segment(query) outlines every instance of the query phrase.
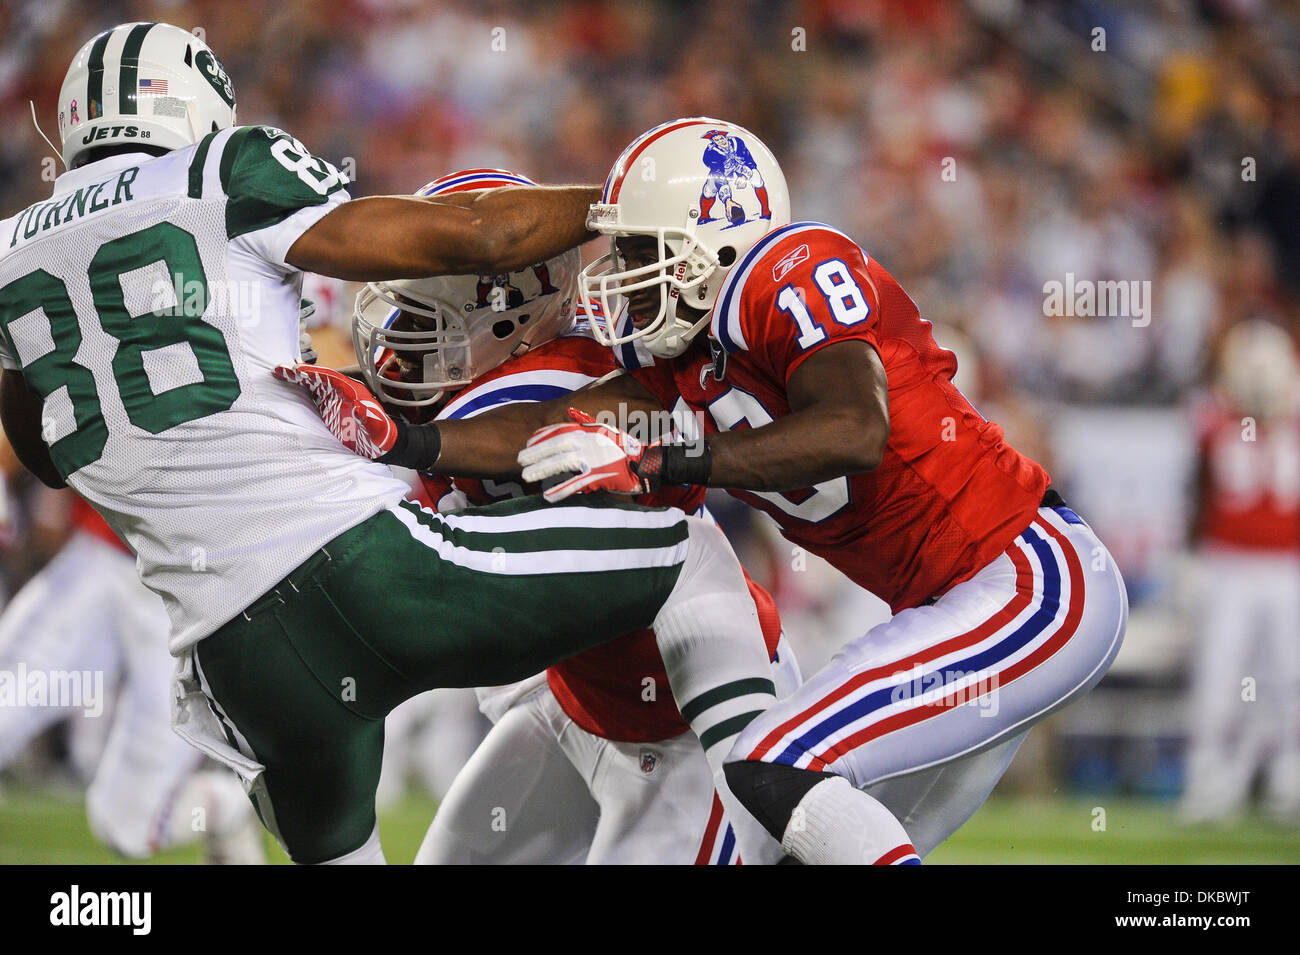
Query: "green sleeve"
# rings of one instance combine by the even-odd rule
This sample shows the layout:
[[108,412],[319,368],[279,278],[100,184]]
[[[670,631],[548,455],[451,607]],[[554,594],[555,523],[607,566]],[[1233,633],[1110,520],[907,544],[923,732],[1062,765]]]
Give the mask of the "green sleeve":
[[222,190],[228,198],[226,209],[226,230],[228,239],[277,225],[299,210],[327,203],[349,184],[347,176],[329,162],[314,156],[297,140],[284,131],[268,126],[238,128],[227,141],[220,161],[219,172]]

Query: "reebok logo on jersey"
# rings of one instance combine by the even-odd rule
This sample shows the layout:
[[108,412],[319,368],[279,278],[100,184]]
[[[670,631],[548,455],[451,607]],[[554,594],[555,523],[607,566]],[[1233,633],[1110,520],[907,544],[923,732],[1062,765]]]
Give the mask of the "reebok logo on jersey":
[[56,926],[130,926],[134,935],[148,935],[151,930],[151,891],[81,892],[78,885],[73,884],[68,892],[57,892],[51,895],[50,924]]
[[809,246],[805,244],[794,249],[773,266],[772,273],[774,282],[780,282],[785,275],[795,267],[810,258]]

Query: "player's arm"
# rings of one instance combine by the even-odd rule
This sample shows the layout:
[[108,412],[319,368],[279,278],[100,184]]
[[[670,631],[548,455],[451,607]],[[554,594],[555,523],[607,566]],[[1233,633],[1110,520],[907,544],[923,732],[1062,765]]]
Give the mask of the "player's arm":
[[585,225],[590,204],[600,201],[598,187],[565,186],[561,187],[510,187],[476,193],[455,193],[439,197],[387,196],[358,199],[341,204],[301,235],[291,246],[285,259],[296,268],[354,281],[373,281],[450,274],[506,272],[552,257],[593,237]]
[[339,441],[358,454],[389,464],[440,474],[471,478],[517,479],[522,474],[517,455],[536,430],[549,424],[569,421],[568,409],[577,407],[596,417],[605,411],[624,421],[636,411],[652,414],[664,408],[644,387],[626,375],[542,403],[520,402],[489,411],[470,419],[439,421],[415,425],[391,417],[363,384],[334,369],[302,363],[276,367],[275,376],[306,388],[322,417]]
[[41,435],[42,400],[28,387],[21,373],[7,368],[0,377],[0,422],[14,452],[23,465],[47,485],[54,488],[66,487],[66,483],[53,464],[48,447]]
[[482,478],[517,478],[521,471],[516,457],[535,431],[552,424],[569,422],[568,409],[577,408],[595,417],[611,414],[621,421],[635,419],[637,411],[648,415],[663,412],[663,406],[650,392],[630,375],[621,375],[606,381],[599,382],[547,402],[521,402],[505,405],[468,419],[444,420],[435,423],[440,439],[439,453],[431,463],[422,466],[419,461],[389,460],[395,463],[440,474]]
[[[801,363],[787,382],[791,414],[766,426],[709,436],[704,455],[688,444],[654,451],[662,482],[757,490],[783,490],[807,487],[839,476],[871,470],[879,465],[889,433],[886,375],[877,353],[867,342],[852,339],[824,347]],[[511,404],[468,419],[413,425],[392,421],[362,386],[332,370],[300,366],[297,370],[279,369],[276,374],[308,386],[327,420],[351,418],[358,403],[372,406],[373,413],[356,417],[365,431],[371,421],[381,424],[384,435],[364,452],[384,462],[436,473],[469,477],[513,478],[521,473],[515,456],[539,428],[570,422],[570,408],[597,418],[612,413],[619,421],[663,411],[663,404],[637,380],[626,374],[547,402]],[[326,411],[326,401],[338,406]]]
[[549,258],[592,237],[584,225],[591,204],[599,198],[595,186],[518,187],[434,197],[386,196],[349,200],[346,175],[284,131],[271,127],[239,127],[225,137],[223,146],[203,154],[205,166],[191,168],[191,191],[201,197],[224,193],[226,233],[235,249],[287,272],[296,269],[343,279],[362,281],[425,277],[441,274],[507,271]]
[[[830,479],[872,470],[879,466],[889,434],[886,372],[873,346],[861,340],[846,340],[827,346],[809,356],[792,373],[786,385],[791,413],[759,428],[741,429],[711,435],[706,441],[711,464],[707,486],[762,491],[782,491],[809,487]],[[674,483],[672,474],[665,474],[665,482]]]
[[702,453],[698,444],[644,445],[581,414],[569,413],[570,422],[535,433],[520,456],[525,481],[549,482],[544,493],[554,501],[581,491],[653,492],[663,485],[686,484],[761,491],[793,490],[879,467],[889,434],[886,374],[873,345],[857,338],[833,342],[807,356],[792,372],[786,384],[792,413],[758,428],[740,429],[708,436]]
[[[729,350],[742,350],[753,365],[777,381],[784,381],[790,413],[760,426],[712,435],[708,440],[708,485],[759,491],[784,491],[810,487],[828,480],[873,470],[880,465],[890,433],[887,375],[876,346],[881,305],[865,253],[848,238],[830,229],[803,232],[802,259],[785,271],[780,284],[765,281],[766,270],[755,269],[730,309],[713,317],[720,344]],[[672,482],[678,475],[666,466],[663,480]],[[782,253],[779,244],[770,253],[774,260]]]

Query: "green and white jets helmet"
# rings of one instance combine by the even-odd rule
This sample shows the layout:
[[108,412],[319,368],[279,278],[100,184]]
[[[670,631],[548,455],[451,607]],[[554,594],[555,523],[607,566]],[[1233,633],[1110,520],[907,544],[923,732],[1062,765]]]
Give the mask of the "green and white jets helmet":
[[79,154],[88,149],[110,145],[150,145],[169,150],[190,146],[210,132],[235,125],[236,104],[233,86],[225,70],[206,43],[197,36],[170,24],[138,22],[119,25],[94,37],[77,52],[63,82],[59,97],[58,123],[63,161],[72,169]]

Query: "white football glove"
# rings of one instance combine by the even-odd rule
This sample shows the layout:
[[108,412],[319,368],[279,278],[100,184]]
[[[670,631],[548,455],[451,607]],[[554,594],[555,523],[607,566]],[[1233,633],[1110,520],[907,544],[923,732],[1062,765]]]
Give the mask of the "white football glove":
[[535,432],[518,456],[524,482],[543,484],[543,497],[552,503],[576,494],[603,491],[627,494],[647,493],[651,489],[635,469],[648,449],[638,439],[619,430],[600,424],[580,410],[571,408],[568,413],[573,422],[549,426]]

